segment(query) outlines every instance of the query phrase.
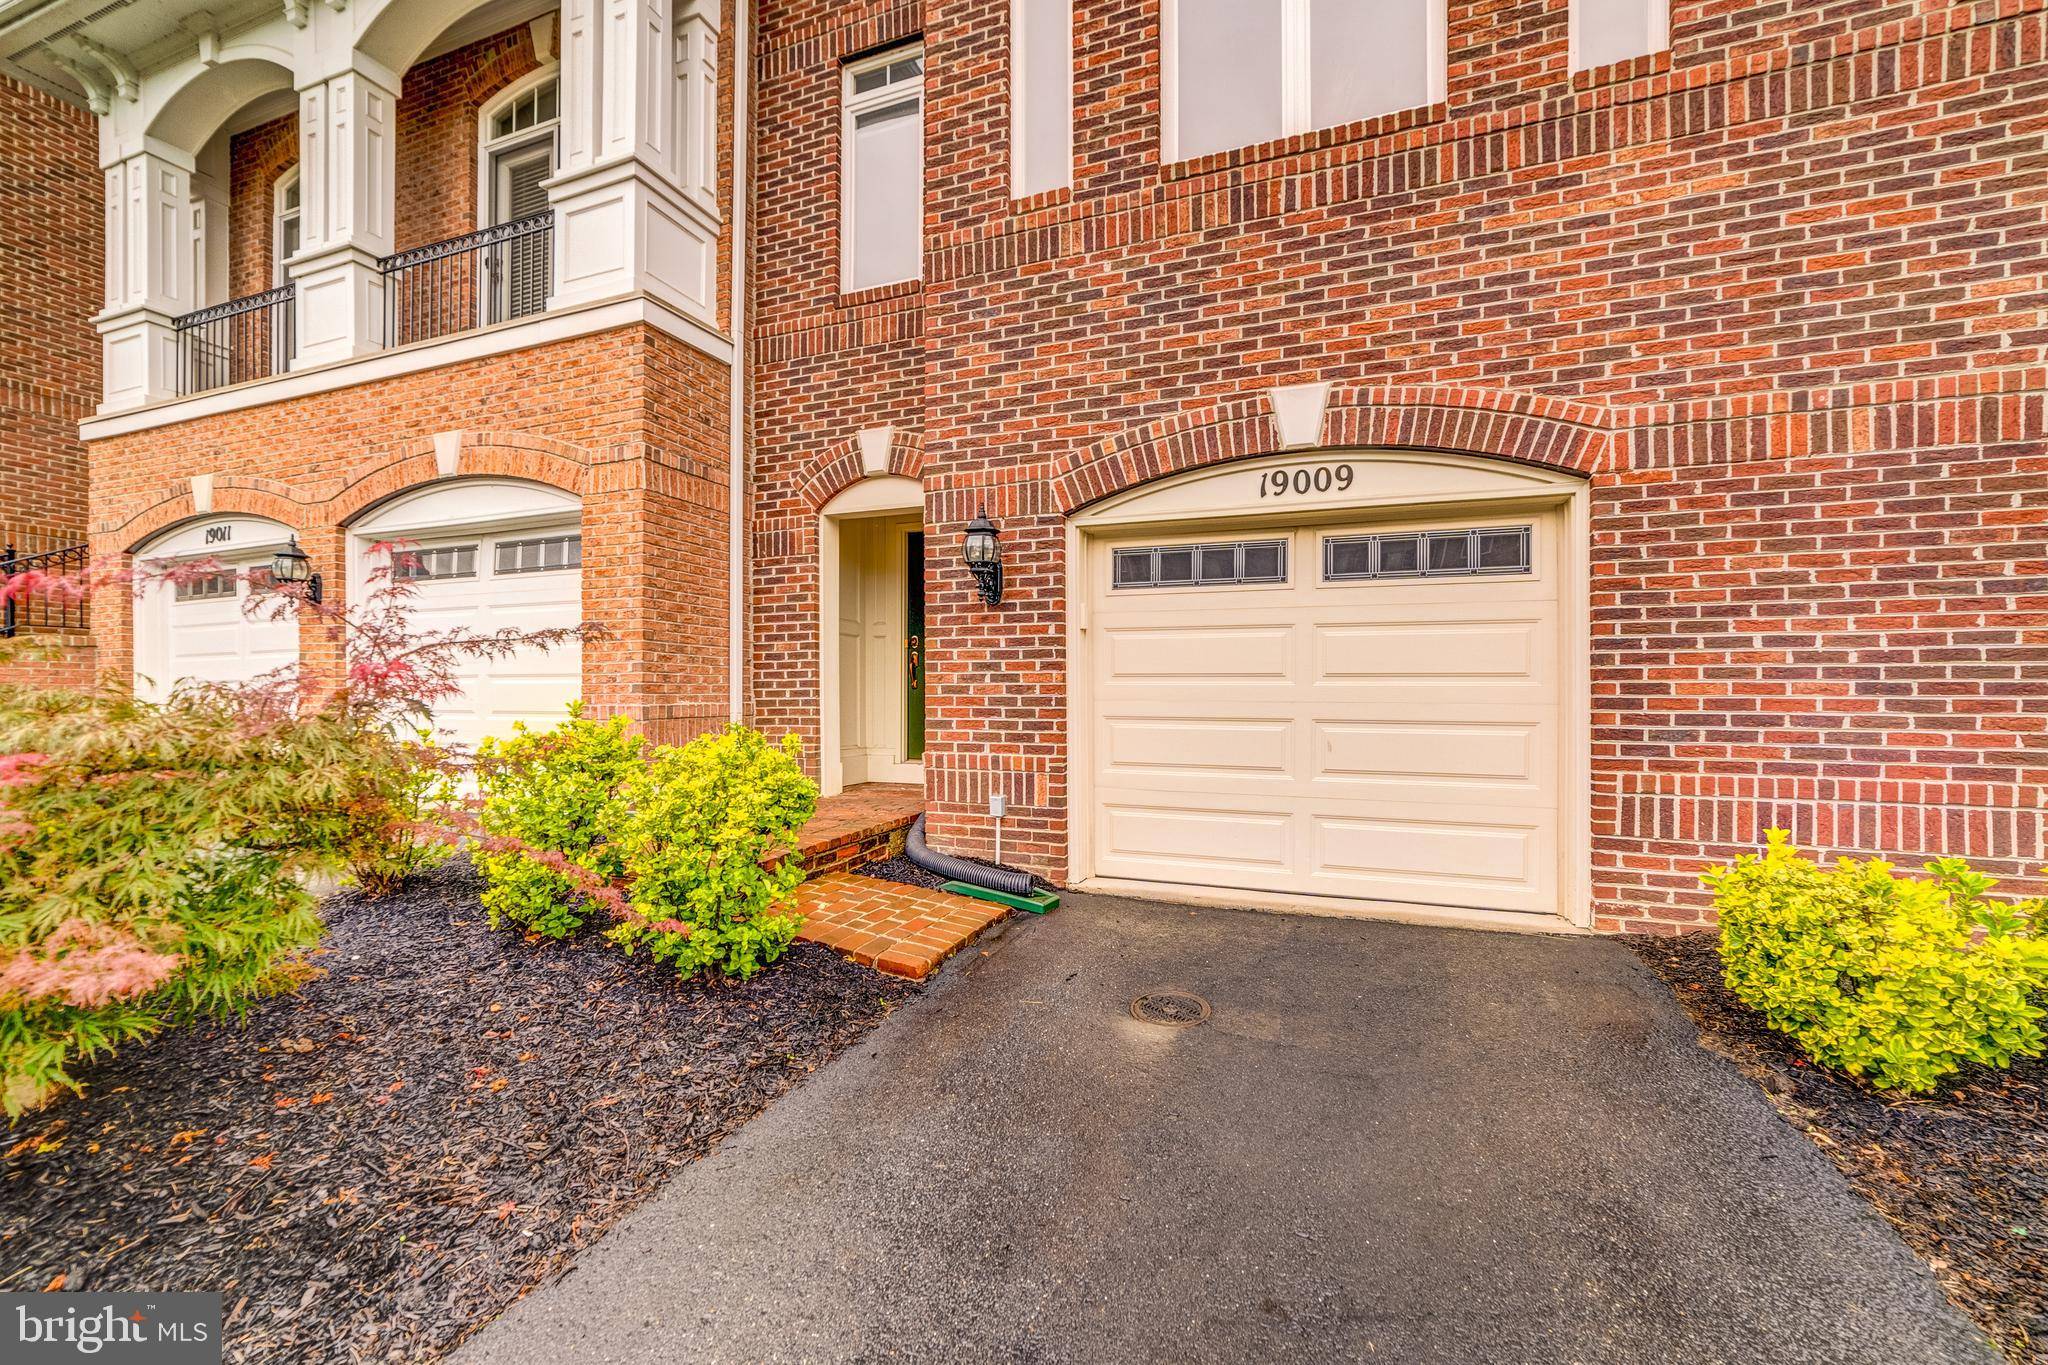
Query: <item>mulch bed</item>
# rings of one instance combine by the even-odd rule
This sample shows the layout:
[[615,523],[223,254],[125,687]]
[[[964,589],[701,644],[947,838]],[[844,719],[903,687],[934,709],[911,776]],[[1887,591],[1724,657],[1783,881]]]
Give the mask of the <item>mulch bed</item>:
[[1649,968],[1670,985],[1701,1031],[1703,1044],[1727,1056],[1759,1082],[1786,1116],[1804,1129],[1934,1271],[1951,1297],[2014,1361],[2048,1361],[2048,1141],[2048,1059],[2028,1059],[2003,1072],[1971,1067],[1925,1099],[1892,1099],[1806,1061],[1798,1048],[1725,989],[1714,935],[1696,934],[1675,938],[1635,936],[1628,941]]
[[532,944],[486,927],[473,872],[458,862],[381,903],[340,896],[329,903],[330,938],[315,960],[326,974],[254,1011],[246,1025],[176,1030],[89,1070],[85,1098],[63,1098],[17,1124],[0,1170],[0,1289],[217,1290],[224,1294],[228,1360],[294,1362],[434,1359],[548,1277],[664,1181],[868,1030],[916,988],[800,942],[778,966],[741,985],[686,985],[644,958],[628,958],[590,932],[565,944]]

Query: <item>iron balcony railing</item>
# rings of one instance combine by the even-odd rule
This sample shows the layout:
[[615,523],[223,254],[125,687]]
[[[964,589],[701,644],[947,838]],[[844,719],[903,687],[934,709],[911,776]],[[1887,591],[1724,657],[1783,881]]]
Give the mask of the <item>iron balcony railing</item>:
[[552,209],[456,238],[395,253],[379,262],[384,281],[386,345],[400,346],[544,312],[552,284]]
[[180,396],[196,394],[285,372],[290,366],[295,344],[295,284],[289,285],[196,310],[173,319],[177,348],[177,383]]
[[[0,638],[12,638],[23,632],[78,632],[88,628],[87,605],[82,596],[62,593],[32,593],[24,595],[9,594],[0,611]],[[35,570],[52,577],[81,574],[87,565],[89,546],[80,544],[27,555],[18,555],[13,544],[0,551],[0,580],[12,579],[14,575]]]

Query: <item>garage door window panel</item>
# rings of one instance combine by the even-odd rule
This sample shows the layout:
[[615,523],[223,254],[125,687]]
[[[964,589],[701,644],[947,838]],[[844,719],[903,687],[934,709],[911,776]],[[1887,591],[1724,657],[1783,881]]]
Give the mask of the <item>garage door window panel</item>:
[[1211,587],[1249,585],[1285,585],[1287,578],[1285,539],[1255,541],[1120,548],[1113,553],[1112,588],[1116,590]]
[[1328,537],[1323,542],[1324,582],[1337,583],[1383,580],[1529,575],[1533,573],[1532,527],[1520,526]]
[[236,595],[236,577],[232,570],[221,571],[177,581],[174,586],[174,600],[178,602],[188,602],[230,598]]
[[499,542],[495,548],[494,571],[499,575],[559,571],[581,568],[581,537],[572,535]]
[[400,551],[393,566],[394,578],[410,581],[434,581],[475,578],[477,572],[478,546],[474,544]]

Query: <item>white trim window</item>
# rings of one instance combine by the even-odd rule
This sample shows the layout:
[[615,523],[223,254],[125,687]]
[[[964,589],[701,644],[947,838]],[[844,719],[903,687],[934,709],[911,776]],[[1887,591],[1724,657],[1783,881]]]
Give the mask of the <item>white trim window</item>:
[[1571,68],[1575,73],[1656,53],[1669,46],[1669,0],[1571,0],[1570,26]]
[[298,168],[294,167],[277,180],[274,191],[273,258],[273,285],[279,288],[289,281],[288,261],[300,251],[302,243],[302,214],[301,177]]
[[1012,0],[1010,50],[1012,193],[1014,198],[1026,198],[1070,186],[1072,177],[1073,135],[1073,0]]
[[921,278],[923,159],[923,51],[913,43],[846,65],[843,78],[842,172],[842,289],[848,293]]
[[1163,158],[1172,163],[1442,102],[1447,85],[1446,0],[1163,0]]

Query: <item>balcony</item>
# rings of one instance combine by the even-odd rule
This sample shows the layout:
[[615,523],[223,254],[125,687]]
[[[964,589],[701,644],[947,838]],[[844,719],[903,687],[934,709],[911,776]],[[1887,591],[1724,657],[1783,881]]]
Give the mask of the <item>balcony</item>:
[[[554,212],[547,210],[518,220],[382,257],[377,264],[383,299],[382,345],[387,348],[411,345],[545,313],[552,284]],[[172,321],[177,343],[177,395],[187,397],[282,374],[294,367],[297,285],[291,284],[185,313]]]
[[288,370],[294,350],[296,285],[289,285],[189,312],[173,320],[177,349],[176,379],[178,396],[183,397],[267,377]]
[[384,307],[384,337],[386,346],[403,346],[544,313],[552,285],[554,212],[547,210],[521,219],[385,257],[379,261]]

